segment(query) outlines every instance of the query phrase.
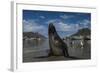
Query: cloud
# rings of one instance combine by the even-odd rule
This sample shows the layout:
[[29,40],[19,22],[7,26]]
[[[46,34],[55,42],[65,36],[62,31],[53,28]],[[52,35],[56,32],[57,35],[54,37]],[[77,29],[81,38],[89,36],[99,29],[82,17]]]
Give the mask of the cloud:
[[55,25],[59,32],[60,31],[69,31],[72,27],[69,25],[62,22],[59,22],[59,23]]
[[40,18],[45,19],[45,16],[40,16]]
[[74,31],[78,29],[79,27],[79,25],[77,24],[65,23],[58,19],[54,19],[50,20],[46,22],[47,24],[52,23],[54,24],[58,32],[59,31],[65,31],[63,32],[68,31]]
[[47,24],[52,23],[56,23],[60,21],[59,19],[53,19],[49,20],[45,23]]
[[71,32],[73,31],[74,32],[78,30],[79,28],[78,24],[71,24],[60,22],[59,21],[58,25],[56,24],[57,31],[58,31]]
[[23,20],[23,32],[37,32],[47,37],[48,35],[48,28],[46,26],[38,24],[35,20]]
[[66,14],[59,16],[63,19],[68,19],[74,17],[71,15],[64,15]]
[[90,21],[85,19],[84,21],[83,19],[83,24],[85,25],[89,25],[90,23]]
[[43,25],[40,25],[33,20],[23,20],[23,28],[24,32],[30,32],[35,31],[33,32],[39,31],[45,28]]
[[80,28],[90,28],[91,22],[92,21],[88,20],[85,19],[79,22],[80,26],[81,24]]

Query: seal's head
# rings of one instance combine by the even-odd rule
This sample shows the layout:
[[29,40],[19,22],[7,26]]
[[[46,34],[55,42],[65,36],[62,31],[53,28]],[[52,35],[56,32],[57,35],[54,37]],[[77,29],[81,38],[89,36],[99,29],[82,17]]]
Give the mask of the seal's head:
[[55,33],[56,31],[55,27],[54,27],[53,23],[50,23],[49,26],[49,30],[48,28],[49,34],[51,33]]

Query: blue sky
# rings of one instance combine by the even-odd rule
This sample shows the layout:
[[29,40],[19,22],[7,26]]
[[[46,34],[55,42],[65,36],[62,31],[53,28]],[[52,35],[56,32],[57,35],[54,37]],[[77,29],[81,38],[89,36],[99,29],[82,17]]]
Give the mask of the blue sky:
[[52,22],[54,25],[56,29],[58,34],[62,37],[69,36],[74,33],[76,33],[79,29],[86,28],[91,28],[91,15],[90,13],[86,13],[70,12],[62,12],[48,11],[44,11],[28,10],[23,10],[23,32],[38,32],[43,35],[47,37],[48,37],[48,24]]

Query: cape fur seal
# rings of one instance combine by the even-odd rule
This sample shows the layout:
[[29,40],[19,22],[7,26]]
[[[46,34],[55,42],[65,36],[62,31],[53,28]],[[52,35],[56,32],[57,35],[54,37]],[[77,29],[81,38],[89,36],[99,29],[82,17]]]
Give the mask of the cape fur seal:
[[61,55],[69,57],[67,56],[69,56],[67,48],[67,46],[59,36],[56,31],[55,27],[54,27],[53,23],[50,23],[49,26],[48,30],[49,40],[50,51],[49,55],[51,56],[52,55],[57,56],[61,56]]

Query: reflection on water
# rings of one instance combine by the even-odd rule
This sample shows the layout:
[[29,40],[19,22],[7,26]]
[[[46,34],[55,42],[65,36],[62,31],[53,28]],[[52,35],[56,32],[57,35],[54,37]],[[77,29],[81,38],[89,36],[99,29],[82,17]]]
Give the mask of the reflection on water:
[[46,40],[38,40],[34,39],[36,40],[32,39],[33,40],[29,39],[28,40],[24,40],[23,43],[23,47],[26,48],[34,47],[32,48],[42,46],[44,42],[45,44]]
[[[24,40],[23,43],[23,55],[24,59],[28,58],[32,58],[42,56],[47,56],[49,52],[50,48],[49,47],[49,43],[48,39],[39,40],[29,39],[28,40]],[[70,55],[70,56],[74,56],[82,58],[90,58],[90,50],[91,46],[90,48],[91,43],[90,45],[90,40],[86,40],[84,43],[84,45],[81,45],[81,42],[83,41],[79,40],[75,40],[71,41],[67,40],[64,40],[64,41],[68,47],[68,51]]]
[[35,40],[31,39],[33,40],[24,40],[23,43],[23,53],[24,55],[22,56],[27,57],[27,56],[30,57],[35,57],[48,55],[49,46],[48,39],[39,40]]
[[81,40],[70,40],[72,41],[68,40],[64,42],[67,44],[68,48],[68,49],[70,56],[75,56],[81,58],[85,58],[89,59],[91,56],[91,43],[90,42],[92,41],[88,40],[85,40],[84,42]]

